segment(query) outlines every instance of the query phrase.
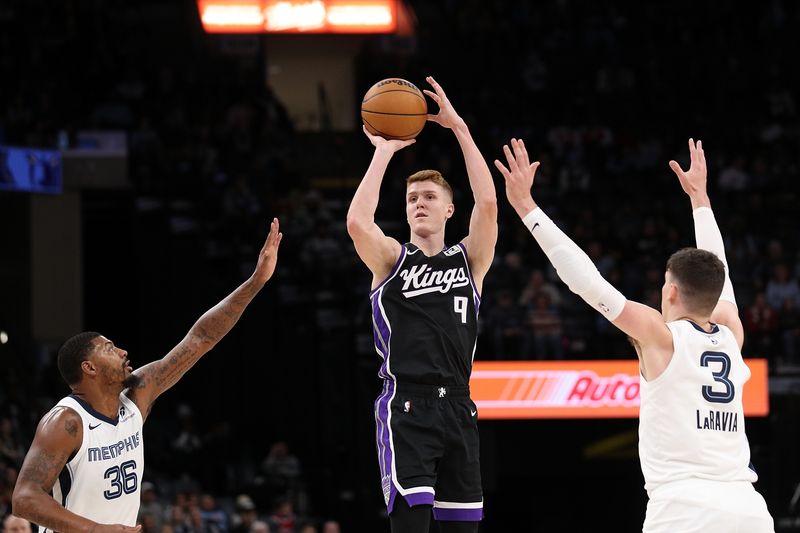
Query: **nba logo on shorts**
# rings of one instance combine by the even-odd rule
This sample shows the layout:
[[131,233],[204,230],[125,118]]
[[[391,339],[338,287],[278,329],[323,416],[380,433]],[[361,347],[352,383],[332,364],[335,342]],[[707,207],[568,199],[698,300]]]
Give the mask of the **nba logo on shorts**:
[[404,412],[409,413],[411,409],[411,402],[407,400],[404,404]]

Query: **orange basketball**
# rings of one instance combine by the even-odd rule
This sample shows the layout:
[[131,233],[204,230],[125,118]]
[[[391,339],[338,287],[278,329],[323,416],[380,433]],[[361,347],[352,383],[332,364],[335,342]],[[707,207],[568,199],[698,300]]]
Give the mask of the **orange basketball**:
[[424,127],[427,119],[427,105],[424,94],[413,84],[403,79],[395,78],[389,78],[378,82],[369,89],[362,100],[361,109],[361,115],[364,125],[371,134],[380,136],[386,139],[410,139],[416,137]]

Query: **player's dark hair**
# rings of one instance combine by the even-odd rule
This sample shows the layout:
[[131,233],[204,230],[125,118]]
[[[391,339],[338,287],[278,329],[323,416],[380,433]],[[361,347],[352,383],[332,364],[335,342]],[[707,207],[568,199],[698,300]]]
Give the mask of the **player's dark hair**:
[[81,363],[87,359],[93,347],[93,340],[101,335],[96,332],[89,331],[77,334],[66,341],[59,350],[57,361],[59,371],[65,382],[69,385],[74,385],[80,382],[82,376],[81,367]]
[[453,198],[453,192],[452,188],[439,171],[433,170],[421,170],[408,177],[406,181],[407,186],[411,185],[412,183],[424,181],[431,181],[444,188],[449,195],[451,202]]
[[725,269],[721,260],[713,253],[705,250],[694,248],[684,248],[672,254],[667,263],[666,268],[671,274],[681,293],[681,297],[689,311],[710,315],[716,306],[723,288],[725,277]]

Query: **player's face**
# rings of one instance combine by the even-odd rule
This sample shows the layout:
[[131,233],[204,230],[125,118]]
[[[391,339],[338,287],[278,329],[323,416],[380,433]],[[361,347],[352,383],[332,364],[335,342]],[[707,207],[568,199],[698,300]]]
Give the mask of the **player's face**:
[[454,208],[448,193],[443,187],[431,181],[412,182],[407,188],[406,205],[407,220],[413,233],[424,237],[434,233],[442,231],[447,220],[452,215]]
[[93,355],[93,360],[98,368],[98,373],[102,375],[108,382],[125,383],[132,374],[133,370],[128,359],[128,353],[126,350],[116,347],[111,340],[103,336],[99,336],[95,341],[95,349]]

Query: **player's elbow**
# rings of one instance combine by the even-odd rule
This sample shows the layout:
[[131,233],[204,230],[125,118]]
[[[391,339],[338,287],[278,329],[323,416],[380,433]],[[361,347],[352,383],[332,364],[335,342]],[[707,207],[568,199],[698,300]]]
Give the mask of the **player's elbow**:
[[23,483],[18,483],[15,488],[12,497],[12,514],[21,518],[30,519],[30,515],[32,511],[36,506],[36,498],[35,491],[25,484]]
[[498,204],[497,199],[495,195],[490,196],[485,198],[481,198],[476,200],[476,208],[486,215],[486,216],[490,216],[494,215],[496,217],[498,210]]
[[348,233],[351,237],[356,237],[363,234],[370,222],[363,217],[356,213],[349,211],[347,215],[346,226]]

